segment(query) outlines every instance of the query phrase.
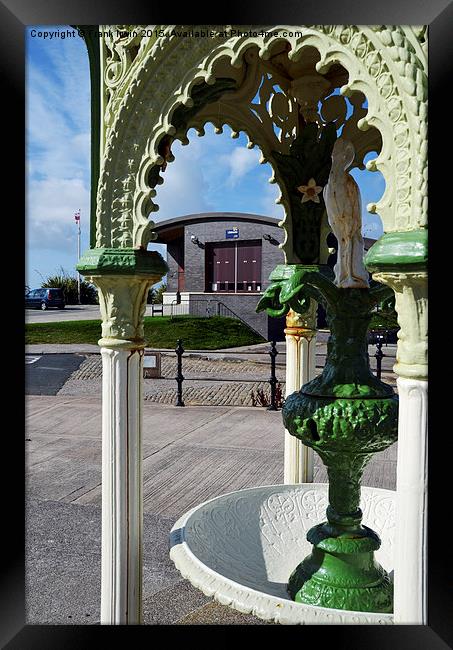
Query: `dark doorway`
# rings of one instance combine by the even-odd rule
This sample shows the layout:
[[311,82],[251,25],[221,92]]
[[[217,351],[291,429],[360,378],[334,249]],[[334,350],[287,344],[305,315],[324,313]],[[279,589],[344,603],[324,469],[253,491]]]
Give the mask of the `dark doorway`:
[[214,242],[206,244],[206,280],[205,291],[210,292],[225,292],[244,293],[261,291],[261,270],[262,252],[260,239],[241,242]]

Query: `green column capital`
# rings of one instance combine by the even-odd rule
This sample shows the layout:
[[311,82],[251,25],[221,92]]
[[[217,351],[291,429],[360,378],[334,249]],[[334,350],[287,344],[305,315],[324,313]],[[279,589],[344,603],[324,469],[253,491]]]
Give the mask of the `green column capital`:
[[387,233],[370,248],[365,258],[367,269],[372,272],[374,279],[392,288],[395,294],[395,303],[400,329],[398,337],[397,362],[393,369],[400,377],[426,380],[428,376],[427,353],[428,322],[427,315],[428,298],[427,289],[428,232],[425,227],[417,230]]
[[385,234],[370,248],[365,257],[364,261],[368,271],[372,273],[379,271],[387,272],[398,271],[413,271],[425,268],[427,263],[428,255],[428,232],[426,228],[402,232],[390,232]]
[[147,276],[151,278],[158,277],[156,282],[168,272],[168,265],[157,251],[148,251],[143,249],[123,248],[93,248],[85,252],[81,258],[76,268],[83,275],[87,276],[113,274]]
[[98,342],[101,347],[137,350],[145,347],[143,320],[149,288],[163,277],[168,270],[168,266],[159,253],[140,249],[103,248],[88,250],[82,257],[77,267],[78,271],[89,278],[99,289],[99,301],[102,318],[102,337]]

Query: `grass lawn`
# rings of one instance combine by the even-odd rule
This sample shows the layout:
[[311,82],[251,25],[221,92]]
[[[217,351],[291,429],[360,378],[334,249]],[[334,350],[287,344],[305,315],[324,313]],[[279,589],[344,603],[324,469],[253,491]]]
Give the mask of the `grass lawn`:
[[[188,316],[173,317],[145,317],[145,338],[147,347],[154,348],[175,348],[177,339],[182,339],[185,349],[218,349],[263,343],[264,339],[256,334],[239,321],[231,318],[216,316],[209,318],[200,318]],[[40,344],[47,343],[62,344],[81,343],[96,344],[101,337],[101,320],[83,320],[46,323],[34,323],[25,325],[26,344]]]

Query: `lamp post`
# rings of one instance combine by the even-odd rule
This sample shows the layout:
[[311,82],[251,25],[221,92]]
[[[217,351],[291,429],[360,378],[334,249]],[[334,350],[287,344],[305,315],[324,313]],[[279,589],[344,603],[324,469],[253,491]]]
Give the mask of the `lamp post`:
[[[76,212],[74,216],[76,224],[78,229],[77,236],[77,263],[79,263],[80,257],[80,237],[81,233],[80,224],[80,209]],[[77,276],[78,298],[78,303],[80,306],[81,302],[80,279],[80,274],[81,273],[77,272]]]

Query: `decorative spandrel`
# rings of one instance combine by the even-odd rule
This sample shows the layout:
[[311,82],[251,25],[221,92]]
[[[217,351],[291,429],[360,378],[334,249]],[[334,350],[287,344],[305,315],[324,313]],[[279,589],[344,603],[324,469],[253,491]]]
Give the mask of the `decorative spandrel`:
[[302,264],[315,264],[319,262],[321,221],[325,206],[321,191],[327,182],[331,164],[332,149],[337,137],[336,128],[332,122],[321,128],[315,121],[305,125],[299,136],[292,142],[288,156],[273,150],[272,156],[279,171],[279,175],[285,187],[289,200],[292,218],[292,234],[294,251]]

